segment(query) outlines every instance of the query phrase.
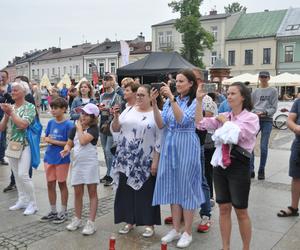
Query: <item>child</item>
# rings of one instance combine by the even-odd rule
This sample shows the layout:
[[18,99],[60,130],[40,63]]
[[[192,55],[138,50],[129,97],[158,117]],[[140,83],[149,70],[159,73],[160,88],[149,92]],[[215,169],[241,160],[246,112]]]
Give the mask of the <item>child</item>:
[[61,150],[61,156],[64,157],[69,154],[72,148],[74,147],[74,159],[72,163],[71,178],[71,185],[74,186],[75,196],[75,216],[67,227],[68,231],[74,231],[83,225],[81,218],[83,201],[84,185],[85,183],[87,185],[90,202],[90,216],[81,234],[88,235],[94,234],[96,230],[94,222],[95,220],[98,202],[97,191],[97,184],[99,184],[99,167],[97,153],[97,142],[99,134],[97,124],[99,113],[99,108],[94,104],[90,103],[81,108],[80,119],[76,122],[76,126],[71,130],[68,141],[62,152]]
[[[74,126],[74,125],[71,121],[66,119],[64,115],[68,107],[68,104],[66,100],[62,98],[57,98],[51,102],[51,112],[54,118],[48,122],[47,127],[45,133],[45,142],[48,143],[48,146],[45,153],[44,161],[44,165],[46,174],[48,191],[48,196],[51,208],[51,210],[48,215],[43,216],[40,220],[42,222],[52,221],[57,224],[64,222],[67,218],[67,211],[68,191],[66,181],[68,175],[70,160],[70,156],[63,158],[60,156],[60,152],[66,144],[68,139],[68,135],[70,131]],[[57,214],[56,205],[56,183],[57,181],[61,192],[61,212]]]

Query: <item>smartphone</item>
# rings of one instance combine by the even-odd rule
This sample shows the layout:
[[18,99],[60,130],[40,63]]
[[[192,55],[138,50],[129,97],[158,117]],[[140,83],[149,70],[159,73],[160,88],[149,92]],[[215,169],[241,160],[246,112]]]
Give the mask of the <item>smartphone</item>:
[[151,83],[151,88],[158,89],[156,90],[160,91],[160,89],[163,85],[164,86],[162,82],[158,83]]
[[204,83],[203,86],[203,91],[206,93],[215,93],[216,91],[216,84],[214,83]]

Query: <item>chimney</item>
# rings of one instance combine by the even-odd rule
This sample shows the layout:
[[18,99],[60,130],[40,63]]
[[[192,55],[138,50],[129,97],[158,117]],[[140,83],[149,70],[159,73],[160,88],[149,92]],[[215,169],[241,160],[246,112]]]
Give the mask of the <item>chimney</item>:
[[217,15],[217,10],[211,10],[209,13],[209,15]]

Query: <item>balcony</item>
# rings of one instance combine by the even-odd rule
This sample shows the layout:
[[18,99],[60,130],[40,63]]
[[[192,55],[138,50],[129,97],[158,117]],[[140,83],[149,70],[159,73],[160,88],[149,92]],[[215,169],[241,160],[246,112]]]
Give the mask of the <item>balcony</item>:
[[169,51],[174,50],[174,43],[172,40],[171,42],[159,43],[159,49],[163,51],[167,51],[165,50]]

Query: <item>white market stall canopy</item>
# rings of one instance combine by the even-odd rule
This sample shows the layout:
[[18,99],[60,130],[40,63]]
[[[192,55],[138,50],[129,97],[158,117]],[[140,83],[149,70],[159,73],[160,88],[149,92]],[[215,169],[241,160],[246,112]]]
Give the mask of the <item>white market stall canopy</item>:
[[61,89],[62,89],[64,84],[66,84],[66,87],[69,88],[70,88],[71,84],[71,82],[70,78],[68,74],[67,75],[66,73],[57,85],[58,88]]
[[269,82],[271,86],[295,86],[300,87],[300,75],[296,74],[284,73],[281,74],[271,78]]
[[40,85],[41,87],[44,86],[48,89],[50,90],[52,87],[52,86],[48,77],[46,74],[44,74],[40,82]]
[[230,85],[235,82],[246,82],[246,81],[250,82],[250,85],[257,85],[259,83],[258,79],[258,75],[248,74],[250,73],[246,73],[239,75],[232,78],[226,79],[222,81],[222,85]]

